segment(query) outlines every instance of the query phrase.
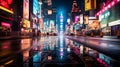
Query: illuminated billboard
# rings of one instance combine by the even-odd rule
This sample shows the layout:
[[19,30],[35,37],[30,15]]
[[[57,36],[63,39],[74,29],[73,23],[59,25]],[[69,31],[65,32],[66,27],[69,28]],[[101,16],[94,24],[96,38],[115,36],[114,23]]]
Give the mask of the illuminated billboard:
[[2,22],[1,25],[4,26],[10,27],[11,25],[11,24],[4,22]]
[[24,0],[23,3],[23,18],[25,19],[29,19],[29,0]]
[[26,28],[30,28],[30,21],[25,19],[23,21],[23,27]]
[[84,16],[84,24],[88,24],[89,23],[88,16]]
[[75,16],[75,23],[78,23],[79,19],[79,16]]
[[54,26],[54,20],[50,20],[50,28],[53,28]]
[[51,15],[52,14],[52,10],[48,10],[48,15]]
[[[106,25],[111,26],[119,25],[120,23],[120,6],[119,8],[120,4],[119,3],[115,5],[108,9],[104,12],[103,11],[100,15],[99,13],[99,20],[102,26],[103,27],[108,26]],[[113,2],[114,2],[114,1],[113,0]],[[117,2],[116,1],[116,3],[117,3]]]
[[96,9],[96,0],[85,0],[85,11],[88,11],[92,9]]
[[96,30],[100,29],[100,22],[97,20],[89,20],[89,22],[88,26],[89,30]]
[[11,6],[12,6],[13,0],[0,0],[0,9],[1,9],[12,14],[13,14],[13,10]]
[[81,14],[80,17],[80,24],[83,24],[83,14]]
[[38,0],[33,0],[33,14],[36,15],[38,14],[36,13],[40,13],[39,5]]

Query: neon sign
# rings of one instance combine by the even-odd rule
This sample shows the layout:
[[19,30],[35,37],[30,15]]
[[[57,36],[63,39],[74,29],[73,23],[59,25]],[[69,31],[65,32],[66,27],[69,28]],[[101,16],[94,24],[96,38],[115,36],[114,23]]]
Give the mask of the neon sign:
[[37,13],[40,13],[39,5],[38,0],[33,0],[33,14],[37,15]]
[[0,0],[0,9],[1,9],[12,14],[13,14],[13,10],[12,12],[13,9],[11,7],[13,0]]
[[4,26],[10,27],[11,25],[8,23],[2,22],[1,25]]
[[25,19],[23,21],[23,27],[26,28],[30,28],[30,21]]
[[111,8],[113,6],[119,2],[120,2],[120,0],[113,0],[111,3],[106,6],[101,10],[94,15],[97,16],[98,16],[103,13],[107,10]]
[[101,20],[109,17],[110,16],[110,12],[109,11],[104,14],[99,16],[99,21],[101,21]]

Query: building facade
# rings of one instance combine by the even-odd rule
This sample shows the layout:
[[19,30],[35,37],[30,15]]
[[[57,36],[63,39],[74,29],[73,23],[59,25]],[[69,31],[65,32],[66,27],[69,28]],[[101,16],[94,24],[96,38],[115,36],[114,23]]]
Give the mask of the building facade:
[[120,4],[120,1],[118,0],[113,0],[109,2],[106,2],[106,5],[104,6],[103,7],[97,14],[96,12],[96,16],[99,16],[100,26],[101,24],[101,29],[104,33],[106,35],[112,36],[116,36],[118,31],[120,30],[120,12],[119,14],[120,6],[119,8]]

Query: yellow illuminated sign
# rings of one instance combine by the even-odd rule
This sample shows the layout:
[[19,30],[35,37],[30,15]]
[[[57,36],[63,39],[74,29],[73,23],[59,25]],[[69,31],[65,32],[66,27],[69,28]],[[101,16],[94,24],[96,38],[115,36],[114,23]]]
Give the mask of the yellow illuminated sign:
[[96,7],[96,0],[85,0],[85,11],[92,10],[90,9],[95,9]]
[[91,9],[91,0],[85,0],[85,11],[87,11]]
[[0,6],[0,10],[1,9],[12,14],[14,14],[14,12],[4,7]]
[[23,27],[28,28],[30,28],[30,21],[25,19],[23,21]]

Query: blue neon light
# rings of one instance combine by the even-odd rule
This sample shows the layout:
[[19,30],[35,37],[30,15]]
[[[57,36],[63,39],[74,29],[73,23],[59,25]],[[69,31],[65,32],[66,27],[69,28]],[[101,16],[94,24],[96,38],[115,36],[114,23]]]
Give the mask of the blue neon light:
[[39,5],[38,0],[33,0],[33,14],[37,15],[35,14],[40,13]]

